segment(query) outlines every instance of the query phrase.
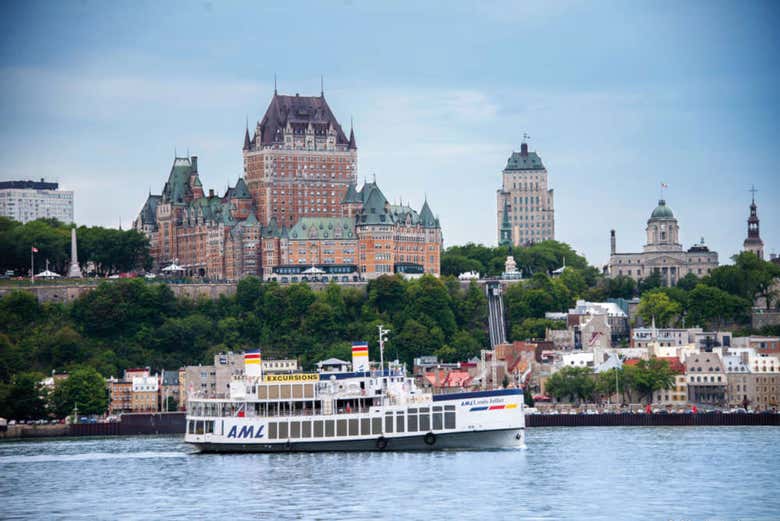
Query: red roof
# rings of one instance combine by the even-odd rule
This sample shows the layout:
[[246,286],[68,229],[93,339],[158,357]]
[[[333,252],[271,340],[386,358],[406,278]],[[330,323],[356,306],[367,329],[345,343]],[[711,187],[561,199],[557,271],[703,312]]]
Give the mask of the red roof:
[[657,357],[661,360],[665,360],[668,363],[671,370],[677,373],[685,373],[685,369],[684,365],[680,362],[679,357]]
[[633,358],[623,361],[624,365],[634,366],[638,364],[641,359],[637,358]]

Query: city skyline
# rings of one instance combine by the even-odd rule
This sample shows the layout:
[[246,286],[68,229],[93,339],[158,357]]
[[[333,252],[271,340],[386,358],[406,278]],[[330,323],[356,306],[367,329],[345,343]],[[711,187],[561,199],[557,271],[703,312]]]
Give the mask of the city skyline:
[[[203,185],[221,190],[242,175],[241,149],[245,120],[258,121],[272,96],[276,73],[280,94],[319,95],[321,75],[330,106],[343,125],[351,117],[360,150],[358,180],[375,178],[391,194],[420,207],[425,193],[442,222],[445,246],[470,242],[495,245],[495,190],[508,157],[520,148],[524,132],[530,134],[529,148],[542,156],[556,194],[555,238],[572,245],[598,267],[608,262],[610,229],[616,229],[619,251],[637,251],[644,243],[644,228],[664,182],[670,185],[664,197],[680,221],[680,241],[686,249],[703,238],[724,264],[743,247],[753,183],[759,190],[756,198],[766,256],[780,249],[780,210],[770,201],[780,199],[772,137],[777,135],[776,59],[778,44],[772,33],[779,14],[773,4],[749,4],[735,14],[727,3],[692,3],[665,10],[660,4],[633,5],[568,2],[545,4],[446,4],[380,6],[356,2],[336,5],[305,3],[306,17],[284,8],[198,4],[79,6],[37,4],[3,7],[3,44],[0,50],[0,114],[6,123],[0,131],[0,180],[46,178],[75,191],[75,219],[85,224],[129,227],[149,192],[158,193],[175,151],[199,156]],[[281,20],[258,31],[256,21],[271,17]],[[170,37],[171,26],[188,29]]]

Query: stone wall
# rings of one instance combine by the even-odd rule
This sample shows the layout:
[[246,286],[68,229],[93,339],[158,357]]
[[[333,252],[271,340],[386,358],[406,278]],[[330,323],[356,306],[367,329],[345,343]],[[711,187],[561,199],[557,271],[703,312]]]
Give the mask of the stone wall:
[[780,325],[780,311],[768,311],[756,312],[754,311],[752,315],[752,327],[755,329],[759,329],[765,326],[776,325]]

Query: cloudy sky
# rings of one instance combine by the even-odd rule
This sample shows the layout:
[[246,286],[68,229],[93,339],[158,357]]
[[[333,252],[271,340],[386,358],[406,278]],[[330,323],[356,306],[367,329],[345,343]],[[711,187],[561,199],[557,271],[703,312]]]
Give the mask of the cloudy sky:
[[204,187],[222,191],[242,174],[241,149],[245,121],[261,119],[272,94],[275,72],[280,93],[317,95],[324,74],[326,99],[345,128],[354,119],[361,179],[375,177],[388,197],[421,205],[425,195],[442,222],[446,244],[495,243],[495,194],[506,159],[527,132],[548,169],[556,203],[556,238],[569,243],[597,266],[609,258],[609,229],[616,228],[619,251],[638,251],[644,242],[645,222],[658,200],[660,182],[669,184],[665,197],[679,219],[684,247],[703,239],[726,260],[739,250],[745,235],[751,185],[755,183],[766,252],[780,252],[780,163],[777,150],[780,133],[779,39],[780,8],[776,2],[606,2],[555,1],[551,2],[377,2],[373,1],[285,2],[3,2],[0,15],[0,180],[49,178],[76,192],[76,218],[79,223],[127,227],[140,209],[149,190],[159,194],[175,153],[197,155]]

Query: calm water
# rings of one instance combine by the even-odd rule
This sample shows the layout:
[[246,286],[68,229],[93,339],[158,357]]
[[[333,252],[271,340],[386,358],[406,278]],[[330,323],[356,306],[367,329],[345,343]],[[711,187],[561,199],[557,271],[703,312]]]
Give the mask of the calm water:
[[528,430],[528,450],[414,453],[243,455],[196,455],[176,437],[137,437],[0,443],[0,518],[11,519],[396,519],[560,519],[725,520],[780,519],[777,482],[780,477],[780,429],[772,427],[658,428],[538,428]]

